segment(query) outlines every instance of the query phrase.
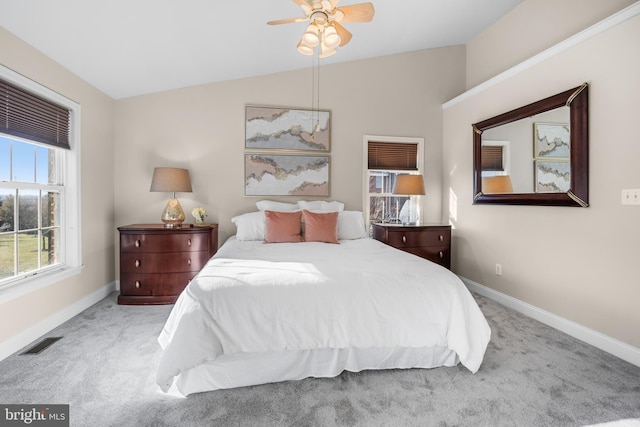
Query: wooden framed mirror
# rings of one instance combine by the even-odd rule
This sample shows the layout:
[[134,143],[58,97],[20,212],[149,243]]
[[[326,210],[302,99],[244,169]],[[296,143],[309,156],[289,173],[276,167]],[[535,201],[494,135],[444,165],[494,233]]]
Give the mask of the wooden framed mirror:
[[474,204],[498,204],[588,207],[588,83],[580,86],[485,120],[473,124],[474,176]]

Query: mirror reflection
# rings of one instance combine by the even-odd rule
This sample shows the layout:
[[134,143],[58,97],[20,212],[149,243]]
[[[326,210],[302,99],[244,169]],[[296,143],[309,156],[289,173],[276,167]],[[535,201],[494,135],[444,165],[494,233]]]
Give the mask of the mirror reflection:
[[473,124],[473,204],[498,204],[588,207],[589,170],[588,129],[588,83],[579,86]]
[[566,193],[570,187],[570,107],[564,106],[486,130],[482,134],[481,165],[483,194],[513,193]]

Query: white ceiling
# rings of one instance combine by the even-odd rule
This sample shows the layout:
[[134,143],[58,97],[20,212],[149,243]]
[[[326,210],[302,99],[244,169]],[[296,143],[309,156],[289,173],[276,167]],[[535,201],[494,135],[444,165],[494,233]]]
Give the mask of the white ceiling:
[[[296,45],[307,23],[272,26],[265,24],[270,20],[302,16],[302,9],[291,0],[0,0],[0,23],[4,28],[107,94],[116,99],[200,84],[248,77],[310,67],[314,59],[297,53]],[[369,23],[344,23],[354,38],[331,57],[321,60],[321,64],[335,63],[437,47],[465,44],[524,0],[371,0],[375,8],[374,20]],[[342,0],[339,6],[354,4],[362,0]]]

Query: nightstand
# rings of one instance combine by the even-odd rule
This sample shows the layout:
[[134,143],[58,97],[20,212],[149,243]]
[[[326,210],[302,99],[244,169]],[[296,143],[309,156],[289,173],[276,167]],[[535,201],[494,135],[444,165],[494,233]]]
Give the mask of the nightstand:
[[213,224],[202,226],[184,225],[178,228],[165,228],[163,224],[134,224],[118,228],[120,235],[120,293],[117,304],[137,305],[154,304],[170,304],[175,302],[188,283],[216,252],[218,247],[218,224]]
[[374,238],[393,247],[416,255],[439,264],[450,269],[451,249],[451,225],[404,225],[372,223]]

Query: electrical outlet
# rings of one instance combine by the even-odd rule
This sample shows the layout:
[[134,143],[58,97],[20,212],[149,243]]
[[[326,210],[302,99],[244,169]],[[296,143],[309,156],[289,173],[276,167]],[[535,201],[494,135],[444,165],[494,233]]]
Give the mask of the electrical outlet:
[[640,205],[640,189],[623,189],[622,192],[622,198],[621,203],[624,205]]
[[501,264],[496,264],[495,267],[495,274],[501,276],[502,274],[502,268]]

